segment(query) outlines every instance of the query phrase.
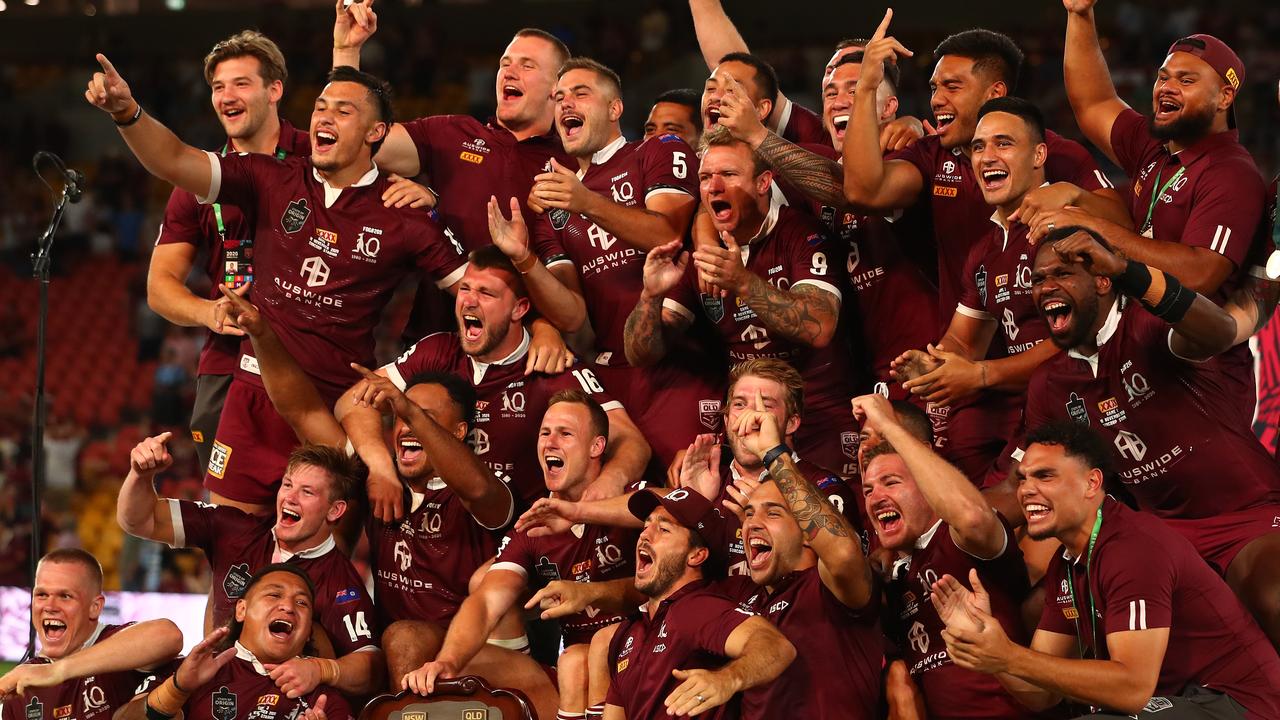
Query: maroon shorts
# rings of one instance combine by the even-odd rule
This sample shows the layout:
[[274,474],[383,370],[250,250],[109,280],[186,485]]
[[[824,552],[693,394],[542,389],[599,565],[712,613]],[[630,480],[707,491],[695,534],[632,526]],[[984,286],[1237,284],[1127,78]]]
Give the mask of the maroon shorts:
[[205,478],[205,487],[212,492],[238,502],[273,505],[289,453],[300,444],[293,430],[277,413],[264,388],[236,377],[228,390],[215,436],[209,464]]
[[1198,519],[1175,519],[1165,518],[1166,523],[1189,540],[1203,558],[1221,575],[1225,575],[1231,563],[1239,552],[1252,541],[1264,535],[1280,532],[1280,505],[1266,505],[1259,507]]
[[821,407],[806,406],[801,424],[793,438],[795,452],[803,459],[851,481],[858,479],[857,454],[859,442],[859,429],[848,401],[837,404],[826,403]]
[[618,367],[595,364],[591,367],[601,380],[607,392],[621,402],[651,447],[655,458],[665,470],[679,451],[687,449],[699,433],[721,433],[723,389],[713,382],[672,364],[664,363],[651,368]]

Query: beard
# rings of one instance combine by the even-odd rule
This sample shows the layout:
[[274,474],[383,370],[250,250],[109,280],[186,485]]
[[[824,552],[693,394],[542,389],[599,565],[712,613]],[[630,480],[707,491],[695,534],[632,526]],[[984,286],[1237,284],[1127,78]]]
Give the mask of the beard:
[[1207,105],[1201,110],[1197,111],[1185,110],[1181,117],[1165,125],[1157,125],[1153,116],[1149,121],[1149,131],[1156,138],[1163,141],[1173,140],[1178,141],[1202,137],[1208,133],[1215,117],[1215,110],[1212,105]]
[[685,566],[685,558],[677,554],[656,560],[657,567],[653,577],[645,584],[636,583],[636,590],[649,597],[658,597],[664,595],[681,576]]

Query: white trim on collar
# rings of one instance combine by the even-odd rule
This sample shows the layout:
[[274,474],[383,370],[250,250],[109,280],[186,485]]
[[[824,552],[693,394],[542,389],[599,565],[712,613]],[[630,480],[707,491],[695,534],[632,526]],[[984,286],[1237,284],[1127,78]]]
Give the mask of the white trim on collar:
[[285,562],[295,558],[300,559],[312,559],[320,557],[336,548],[336,542],[331,534],[319,545],[296,552],[291,552],[282,548],[276,540],[274,527],[270,530],[275,550],[273,554],[273,562]]
[[250,663],[256,673],[262,676],[267,676],[269,673],[261,662],[257,659],[257,657],[237,640],[234,645],[236,652],[235,654],[237,658]]
[[[334,204],[345,188],[335,188],[328,183],[326,179],[321,176],[317,169],[312,165],[313,177],[321,184],[324,189],[325,195],[325,204],[326,208],[330,207]],[[379,170],[376,163],[371,163],[371,169],[348,187],[363,187],[371,185],[379,176]]]
[[1102,346],[1112,338],[1118,326],[1126,303],[1124,297],[1117,297],[1112,306],[1106,319],[1096,335],[1096,344],[1099,349],[1098,353],[1088,356],[1071,349],[1067,351],[1068,356],[1082,360],[1089,364],[1095,378],[1097,377],[1099,356]]
[[600,165],[607,162],[628,142],[625,136],[619,135],[617,138],[592,155],[591,162],[592,165]]
[[917,538],[914,545],[915,549],[923,549],[927,547],[940,527],[942,520],[940,519],[934,523],[930,529]]
[[515,363],[528,352],[531,338],[527,328],[522,327],[522,340],[518,347],[510,354],[504,358],[487,363],[481,361],[469,355],[473,371],[473,383],[477,385],[481,382],[488,368],[492,365],[509,365]]

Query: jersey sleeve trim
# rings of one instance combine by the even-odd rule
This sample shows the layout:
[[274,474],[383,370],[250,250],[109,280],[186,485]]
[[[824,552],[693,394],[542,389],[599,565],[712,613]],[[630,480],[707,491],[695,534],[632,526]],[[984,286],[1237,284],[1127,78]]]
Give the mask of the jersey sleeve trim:
[[1173,345],[1174,329],[1170,328],[1166,337],[1166,345],[1169,353],[1174,357],[1185,362],[1199,365],[1207,361],[1207,359],[1200,359],[1187,357],[1180,354],[1175,350]]
[[601,407],[604,411],[609,412],[615,410],[625,410],[623,404],[617,400],[611,400],[601,404]]
[[671,298],[664,298],[662,302],[662,308],[670,311],[690,321],[694,321],[694,315],[692,311],[677,301]]
[[794,103],[788,98],[786,103],[783,107],[779,117],[776,133],[780,138],[785,134],[792,112]]
[[794,283],[791,287],[794,288],[803,285],[810,285],[816,287],[833,295],[838,302],[842,302],[842,293],[836,286],[826,281],[809,278],[805,278]]
[[657,185],[647,191],[644,198],[646,202],[651,198],[658,195],[671,194],[682,195],[692,197],[692,194],[686,189],[679,187],[667,185]]
[[967,317],[982,320],[992,320],[995,318],[992,315],[984,310],[971,308],[961,303],[956,306],[956,312]]
[[[1001,521],[1004,542],[999,551],[991,557],[987,558],[970,552],[958,543],[955,543],[956,547],[962,552],[970,557],[983,562],[991,562],[999,559],[1004,556],[1008,549],[1009,545],[1010,533]],[[993,507],[990,512],[997,517],[997,521],[999,521],[999,515]]]
[[399,370],[395,362],[382,367],[387,372],[387,378],[402,392],[406,391],[407,382]]
[[173,543],[169,546],[175,549],[186,548],[185,528],[183,522],[180,501],[176,499],[167,499],[173,528]]
[[220,193],[222,178],[222,170],[220,161],[217,155],[212,152],[206,151],[206,155],[209,159],[211,172],[209,189],[205,196],[196,198],[199,203],[204,205],[208,205],[216,202]]
[[502,570],[512,572],[517,574],[524,578],[528,579],[528,572],[524,567],[516,563],[507,561],[508,562],[495,562],[486,573],[491,573],[495,571]]
[[511,501],[509,505],[509,511],[505,520],[498,524],[493,526],[486,525],[473,515],[471,516],[479,526],[487,530],[494,531],[504,528],[511,522],[514,516],[515,504],[514,496],[509,485],[500,478],[499,483],[505,490]]
[[465,262],[447,276],[437,281],[436,284],[440,289],[446,289],[450,287],[460,280],[469,266],[469,262]]
[[561,253],[557,253],[544,259],[544,266],[549,269],[552,267],[564,264],[572,266],[573,262],[568,255]]

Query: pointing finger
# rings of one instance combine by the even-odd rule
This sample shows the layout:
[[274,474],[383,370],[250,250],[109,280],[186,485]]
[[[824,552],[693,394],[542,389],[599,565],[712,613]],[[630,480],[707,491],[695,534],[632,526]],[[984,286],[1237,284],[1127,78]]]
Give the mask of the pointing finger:
[[888,28],[893,16],[893,12],[892,8],[888,8],[881,22],[873,34],[870,40],[872,42],[883,38],[886,36]]
[[96,54],[96,58],[106,75],[109,76],[119,77],[118,73],[111,62],[110,62],[103,53]]

